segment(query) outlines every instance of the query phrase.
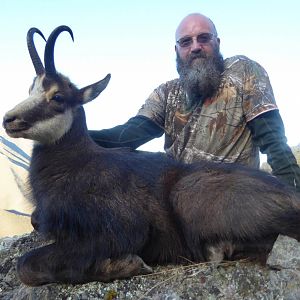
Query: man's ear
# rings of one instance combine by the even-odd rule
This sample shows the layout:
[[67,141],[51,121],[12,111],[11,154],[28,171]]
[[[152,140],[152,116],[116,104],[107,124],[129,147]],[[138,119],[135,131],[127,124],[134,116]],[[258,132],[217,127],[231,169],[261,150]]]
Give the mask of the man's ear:
[[110,80],[111,76],[109,73],[105,78],[95,83],[80,89],[82,104],[84,104],[91,101],[97,97],[106,87],[108,84]]

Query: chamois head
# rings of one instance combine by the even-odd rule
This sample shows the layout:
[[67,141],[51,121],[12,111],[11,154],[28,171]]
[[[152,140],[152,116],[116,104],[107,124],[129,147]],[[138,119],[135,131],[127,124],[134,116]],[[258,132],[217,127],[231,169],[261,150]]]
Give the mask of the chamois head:
[[33,39],[34,34],[37,33],[45,40],[44,36],[40,30],[36,28],[31,28],[27,34],[27,45],[32,62],[36,72],[36,76],[29,90],[29,97],[4,115],[3,122],[3,126],[6,130],[7,134],[15,138],[21,137],[34,140],[38,142],[47,144],[52,143],[61,138],[71,127],[77,107],[94,99],[105,89],[110,79],[110,73],[103,79],[95,83],[80,89],[71,83],[69,79],[56,71],[54,60],[54,48],[56,40],[59,34],[64,31],[69,32],[73,41],[73,34],[70,28],[66,26],[58,26],[50,35],[46,43],[44,55],[44,66],[36,50]]

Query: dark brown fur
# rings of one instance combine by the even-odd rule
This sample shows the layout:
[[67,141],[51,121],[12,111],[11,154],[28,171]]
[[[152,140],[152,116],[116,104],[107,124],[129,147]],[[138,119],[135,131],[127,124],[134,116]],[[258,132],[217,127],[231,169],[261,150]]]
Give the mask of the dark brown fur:
[[250,256],[258,258],[265,257],[278,234],[290,235],[299,239],[300,211],[299,199],[284,185],[267,173],[232,164],[219,164],[203,162],[186,165],[167,158],[164,154],[133,151],[128,149],[107,149],[99,147],[89,138],[85,122],[83,108],[79,107],[71,130],[55,145],[39,145],[34,148],[30,171],[30,179],[33,195],[36,202],[36,209],[33,215],[33,222],[38,231],[55,240],[54,244],[34,250],[21,257],[18,263],[18,272],[22,281],[29,285],[38,285],[53,282],[81,283],[95,280],[106,281],[151,271],[146,264],[159,263],[178,263],[184,260],[203,261],[210,259],[211,249],[216,250],[222,258],[232,259]]

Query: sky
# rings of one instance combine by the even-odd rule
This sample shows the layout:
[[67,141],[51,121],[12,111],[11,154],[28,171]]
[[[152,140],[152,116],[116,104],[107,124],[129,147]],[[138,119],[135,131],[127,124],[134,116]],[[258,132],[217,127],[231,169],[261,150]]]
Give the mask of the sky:
[[[8,110],[26,98],[35,73],[27,50],[26,35],[29,28],[38,27],[47,38],[53,29],[60,25],[68,25],[74,33],[74,43],[67,32],[62,33],[57,40],[55,48],[55,64],[57,70],[67,76],[80,88],[104,78],[107,73],[111,73],[112,77],[108,86],[97,99],[85,105],[89,129],[98,129],[109,128],[125,122],[135,114],[153,90],[162,83],[177,77],[174,46],[175,42],[175,30],[180,21],[189,13],[199,12],[211,18],[215,24],[221,41],[221,51],[224,58],[240,54],[255,60],[265,68],[269,75],[278,107],[284,122],[289,146],[300,144],[300,95],[298,95],[300,62],[299,56],[300,52],[300,0],[270,1],[254,0],[248,1],[226,0],[187,1],[167,0],[136,1],[68,0],[0,0],[0,60],[1,92],[0,111],[1,117]],[[156,151],[163,151],[163,139],[155,139],[142,147],[143,150]],[[36,34],[35,43],[41,57],[43,57],[44,41]]]

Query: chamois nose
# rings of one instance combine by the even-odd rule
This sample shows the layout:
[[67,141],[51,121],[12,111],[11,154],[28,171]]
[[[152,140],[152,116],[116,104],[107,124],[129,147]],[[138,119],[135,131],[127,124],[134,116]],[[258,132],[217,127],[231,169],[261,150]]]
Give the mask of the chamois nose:
[[5,116],[4,114],[2,125],[5,129],[6,127],[6,125],[10,123],[15,121],[16,120],[16,116],[12,115],[10,115],[6,114]]

